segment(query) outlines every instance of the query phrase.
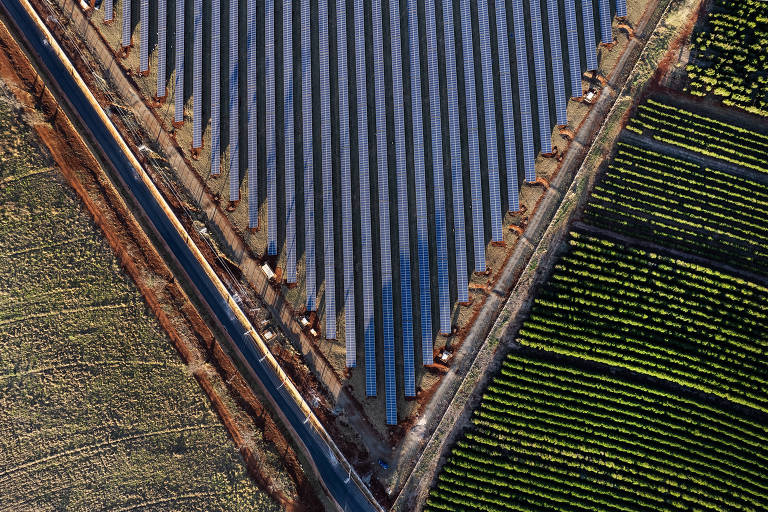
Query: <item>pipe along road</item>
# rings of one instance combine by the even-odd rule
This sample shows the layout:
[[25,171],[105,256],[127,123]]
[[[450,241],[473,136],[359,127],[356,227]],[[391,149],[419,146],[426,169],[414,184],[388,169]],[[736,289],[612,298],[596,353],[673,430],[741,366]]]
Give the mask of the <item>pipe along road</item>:
[[314,466],[318,477],[341,510],[358,512],[380,510],[379,505],[374,505],[334,455],[330,447],[320,436],[295,401],[286,391],[285,386],[273,368],[269,367],[230,305],[234,302],[223,295],[206,272],[146,184],[138,175],[132,160],[116,138],[113,129],[98,112],[70,72],[67,64],[53,47],[57,42],[51,42],[33,17],[21,0],[0,0],[7,16],[25,40],[30,54],[36,58],[40,68],[46,71],[51,81],[66,100],[106,159],[110,162],[139,205],[159,236],[165,243],[220,324],[232,339],[266,392],[271,398]]

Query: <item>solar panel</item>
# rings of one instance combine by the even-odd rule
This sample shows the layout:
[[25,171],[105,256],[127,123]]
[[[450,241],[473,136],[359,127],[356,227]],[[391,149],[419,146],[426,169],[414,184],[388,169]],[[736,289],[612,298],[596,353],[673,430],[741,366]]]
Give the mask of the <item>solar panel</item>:
[[389,0],[390,26],[390,39],[395,130],[395,150],[398,217],[400,288],[400,298],[402,317],[399,329],[402,335],[403,353],[404,390],[405,396],[415,396],[415,384],[413,330],[411,284],[410,233],[408,198],[408,174],[405,144],[405,114],[403,94],[403,82],[399,2]]
[[626,17],[627,15],[627,0],[616,0],[616,16],[620,18]]
[[528,71],[526,39],[525,30],[525,19],[523,13],[523,0],[512,0],[514,33],[515,37],[515,46],[517,65],[518,89],[521,112],[521,119],[523,150],[523,161],[526,181],[532,182],[536,179],[534,166],[535,156],[533,134]]
[[275,98],[276,94],[275,87],[276,78],[275,65],[274,23],[275,13],[274,0],[265,0],[264,4],[265,12],[265,62],[264,66],[266,93],[266,113],[267,197],[267,255],[277,255],[277,210],[276,135],[276,118],[275,114],[276,106]]
[[184,37],[185,32],[184,25],[184,0],[176,0],[176,15],[175,26],[176,30],[175,39],[175,66],[176,70],[175,74],[174,95],[174,121],[177,123],[183,123],[184,107]]
[[238,63],[239,55],[239,34],[238,25],[239,17],[238,13],[239,9],[238,0],[229,0],[229,198],[231,202],[239,200],[240,185],[239,180],[239,69]]
[[346,367],[356,367],[355,304],[355,286],[353,228],[352,221],[354,213],[352,209],[352,190],[350,162],[349,105],[347,51],[346,10],[346,0],[336,0],[337,53],[339,134],[339,143],[341,154],[342,222],[342,239],[344,278],[345,343]]
[[565,12],[566,33],[568,44],[571,96],[579,99],[583,94],[581,74],[582,76],[580,57],[580,50],[578,36],[578,28],[574,0],[564,0]]
[[503,241],[501,216],[502,212],[500,194],[498,154],[498,145],[496,131],[496,115],[494,91],[494,75],[491,54],[491,46],[490,39],[491,35],[487,0],[478,0],[477,6],[478,14],[478,22],[480,38],[480,49],[482,69],[483,99],[485,115],[486,155],[487,153],[491,224],[493,241]]
[[469,0],[460,0],[462,39],[464,66],[464,83],[468,139],[469,167],[471,194],[473,227],[474,257],[475,271],[486,271],[482,184],[480,164],[476,93],[475,88],[475,81],[471,15]]
[[550,153],[552,150],[551,131],[549,112],[549,102],[547,82],[546,63],[544,52],[544,44],[542,30],[542,25],[541,10],[539,0],[529,0],[530,12],[530,21],[533,38],[532,39],[534,62],[534,77],[536,84],[537,94],[539,137],[542,153]]
[[139,71],[143,73],[147,72],[149,67],[149,61],[148,57],[149,51],[149,27],[150,23],[149,14],[149,0],[141,0],[140,5],[140,60]]
[[396,394],[397,390],[395,370],[394,335],[392,293],[392,281],[389,206],[386,112],[386,92],[385,87],[382,15],[381,0],[374,0],[372,4],[372,17],[374,52],[374,79],[375,99],[379,204],[380,270],[382,289],[382,299],[384,346],[386,423],[392,425],[397,424],[397,409]]
[[296,254],[296,208],[295,185],[295,147],[294,124],[293,69],[293,25],[292,0],[283,0],[283,76],[284,98],[284,166],[286,217],[285,237],[286,251],[286,283],[297,283]]
[[164,98],[166,95],[166,72],[167,56],[166,52],[167,46],[167,0],[158,0],[158,53],[157,76],[157,98]]
[[414,178],[416,202],[417,236],[419,271],[419,301],[421,322],[422,358],[422,364],[431,364],[433,360],[431,310],[430,272],[426,184],[422,112],[421,89],[420,50],[419,45],[418,8],[416,0],[407,0],[411,89],[411,117],[414,165],[415,169]]
[[212,0],[211,7],[211,17],[212,21],[211,38],[211,72],[210,76],[211,84],[211,166],[210,172],[212,176],[220,174],[220,121],[221,81],[220,70],[221,42],[220,35],[221,29],[220,0]]
[[[306,309],[313,312],[316,308],[316,281],[315,248],[314,199],[313,147],[312,136],[312,109],[311,50],[311,39],[309,30],[301,30],[302,91],[302,120],[303,124],[302,135],[303,145],[304,173],[305,253],[305,273]],[[310,0],[301,0],[301,27],[310,27]]]
[[336,339],[335,272],[334,257],[334,235],[332,165],[331,140],[330,86],[328,4],[328,0],[318,0],[318,8],[320,72],[321,112],[321,134],[323,201],[324,262],[325,270],[325,337],[329,339]]
[[114,14],[113,5],[113,0],[105,0],[104,5],[104,18],[105,22],[109,22],[113,21]]
[[258,147],[257,114],[256,110],[258,101],[257,91],[256,70],[258,63],[256,33],[258,21],[256,17],[256,0],[248,0],[247,15],[247,35],[248,39],[246,48],[248,61],[248,92],[247,96],[248,106],[248,228],[259,228],[259,212],[258,159],[257,149]]
[[453,15],[453,8],[451,0],[447,0],[443,2],[445,59],[447,87],[451,160],[455,246],[456,254],[456,273],[458,302],[468,302],[468,279],[464,217],[463,183],[461,155],[461,146],[459,120],[458,89],[456,67],[455,37]]
[[519,211],[519,187],[517,171],[516,141],[514,123],[514,108],[510,68],[509,47],[509,34],[506,15],[506,6],[504,0],[496,0],[497,44],[499,60],[499,72],[503,113],[507,181],[508,197],[507,211]]
[[[431,130],[433,184],[435,237],[438,291],[439,321],[439,331],[448,334],[451,330],[450,307],[450,296],[448,270],[448,258],[446,216],[446,207],[444,191],[444,175],[441,110],[440,99],[440,85],[438,63],[438,53],[435,8],[435,0],[425,0],[425,8],[427,39],[427,54],[429,95]],[[433,356],[431,352],[422,356],[428,358],[426,364],[432,364]]]
[[594,14],[592,0],[582,0],[582,23],[584,35],[586,60],[586,69],[589,71],[597,70],[598,66],[597,59],[596,38],[594,26]]
[[369,165],[366,68],[365,23],[364,0],[354,0],[355,52],[357,98],[358,142],[358,169],[360,193],[360,214],[362,261],[363,322],[365,346],[365,366],[366,396],[376,396],[376,359],[373,284],[371,207]]
[[123,0],[122,5],[122,17],[121,22],[122,46],[126,47],[130,46],[131,42],[131,2],[127,0]]
[[613,42],[612,28],[611,24],[612,22],[610,8],[610,0],[598,0],[598,7],[599,13],[602,43],[609,44]]
[[202,0],[194,0],[194,4],[193,11],[194,15],[193,26],[193,133],[192,148],[200,148],[202,145],[202,82],[203,78],[202,67],[203,19]]
[[564,73],[561,44],[560,25],[557,0],[547,0],[550,43],[550,48],[551,64],[553,72],[554,94],[556,117],[556,124],[563,126],[567,125],[566,99]]

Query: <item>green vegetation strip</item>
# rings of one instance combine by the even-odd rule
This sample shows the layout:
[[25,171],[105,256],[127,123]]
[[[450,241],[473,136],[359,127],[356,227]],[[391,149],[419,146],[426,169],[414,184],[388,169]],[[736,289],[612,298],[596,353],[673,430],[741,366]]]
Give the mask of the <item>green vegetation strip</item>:
[[618,151],[603,180],[595,187],[584,215],[585,221],[593,225],[743,268],[747,270],[768,274],[768,186],[724,172],[702,168],[698,165],[627,144],[618,143]]
[[715,510],[764,510],[768,505],[768,476],[763,469],[768,465],[768,426],[696,400],[587,370],[515,353],[509,355],[473,417],[473,429],[454,447],[428,500],[427,511],[485,510],[490,511],[568,510],[647,511],[710,509]]

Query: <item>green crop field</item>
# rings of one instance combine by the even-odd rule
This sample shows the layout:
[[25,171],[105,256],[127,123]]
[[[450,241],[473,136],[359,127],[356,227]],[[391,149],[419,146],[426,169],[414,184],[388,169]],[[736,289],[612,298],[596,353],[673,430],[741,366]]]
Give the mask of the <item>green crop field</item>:
[[148,309],[134,284],[122,273],[113,254],[26,124],[0,93],[0,510],[26,511],[71,510],[172,510],[195,511],[226,510],[275,510],[279,508],[251,481],[235,446],[200,388]]
[[759,115],[768,116],[768,3],[763,0],[716,0],[714,9],[708,16],[703,29],[694,35],[692,43],[693,62],[687,66],[691,94],[702,96],[711,94],[721,99],[724,104],[738,107]]
[[768,503],[768,425],[737,414],[723,411],[700,400],[564,364],[513,354],[506,359],[501,371],[489,387],[473,419],[474,429],[454,447],[429,499],[427,509],[432,511],[583,510],[627,511],[696,510],[764,510]]
[[701,167],[696,164],[624,143],[619,143],[618,151],[603,180],[595,187],[584,217],[590,224],[634,237],[656,242],[672,248],[712,259],[768,275],[768,186],[760,183],[724,172]]

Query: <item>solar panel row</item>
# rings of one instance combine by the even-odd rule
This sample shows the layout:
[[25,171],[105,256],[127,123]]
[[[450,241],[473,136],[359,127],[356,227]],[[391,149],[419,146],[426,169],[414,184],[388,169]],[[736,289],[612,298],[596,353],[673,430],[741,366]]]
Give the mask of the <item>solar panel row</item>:
[[312,125],[312,107],[311,48],[310,25],[311,0],[301,0],[300,13],[301,25],[304,29],[301,33],[301,61],[302,83],[302,138],[303,150],[304,206],[305,217],[304,222],[305,246],[305,275],[306,309],[313,312],[316,308],[316,277],[315,254],[314,187],[313,154]]
[[423,128],[421,92],[421,67],[419,41],[419,25],[418,6],[416,0],[408,0],[407,4],[408,16],[409,54],[410,58],[409,66],[411,93],[411,120],[413,145],[414,177],[416,201],[417,238],[419,274],[419,294],[422,359],[422,364],[429,364],[433,363],[430,274],[427,203]]
[[562,126],[567,125],[566,99],[564,74],[561,43],[560,26],[558,6],[557,0],[547,0],[550,43],[551,66],[553,73],[554,96],[556,116],[556,124]]
[[439,332],[446,333],[451,332],[450,307],[451,309],[448,269],[448,257],[446,215],[446,204],[444,190],[444,170],[442,137],[443,139],[440,97],[440,85],[438,64],[437,27],[435,12],[435,0],[425,0],[425,12],[427,36],[427,52],[430,120],[432,151],[432,164],[434,207],[435,239],[437,270],[439,321]]
[[586,70],[591,71],[597,70],[598,66],[596,44],[596,38],[594,26],[594,13],[592,0],[582,0],[582,27],[585,41],[584,46],[586,58]]
[[360,223],[361,229],[363,313],[366,396],[376,396],[376,359],[373,284],[373,241],[371,219],[371,209],[369,165],[367,85],[365,36],[365,21],[364,0],[354,0],[354,18],[355,60],[357,96],[357,115],[358,167],[360,202]]
[[184,36],[184,0],[176,0],[176,15],[175,26],[176,30],[175,37],[175,59],[174,63],[175,67],[174,94],[174,123],[182,123],[184,119]]
[[533,122],[531,108],[530,92],[529,87],[524,87],[523,84],[529,84],[526,37],[525,30],[525,20],[523,12],[523,0],[512,0],[514,33],[515,37],[515,46],[517,65],[518,89],[521,113],[521,118],[523,153],[523,160],[526,182],[536,181],[534,163],[535,156],[533,136]]
[[387,424],[396,424],[397,420],[395,358],[394,351],[393,299],[390,239],[389,233],[390,227],[389,202],[386,109],[386,97],[384,67],[384,38],[381,0],[373,0],[372,5],[372,18],[374,53],[374,77],[376,133],[379,204],[380,269],[382,288],[382,308],[385,378],[385,403]]
[[123,0],[122,4],[121,33],[122,37],[121,41],[122,47],[129,47],[131,43],[131,32],[132,28],[131,23],[132,23],[131,16],[131,1],[127,0]]
[[403,76],[399,1],[389,0],[389,19],[394,118],[396,179],[397,193],[397,218],[399,245],[399,262],[401,321],[400,330],[402,338],[404,387],[404,396],[415,396],[415,382],[411,278],[410,237],[410,227],[408,197],[408,174],[405,141],[405,111],[403,87]]
[[566,32],[568,45],[569,69],[571,91],[570,92],[571,97],[579,98],[583,96],[581,61],[580,58],[580,51],[576,13],[574,0],[564,0]]
[[627,0],[616,0],[616,16],[620,18],[626,17],[627,15]]
[[193,15],[193,79],[193,127],[192,148],[198,148],[202,147],[202,88],[203,74],[202,70],[203,22],[202,0],[194,0]]
[[455,245],[456,275],[458,302],[467,302],[469,298],[468,293],[468,278],[466,244],[465,231],[463,187],[463,173],[461,159],[461,145],[459,121],[458,84],[456,68],[455,33],[453,17],[453,6],[451,0],[446,0],[443,4],[443,27],[445,64],[446,70],[446,84],[448,103],[451,177],[452,177],[453,214]]
[[258,212],[259,214],[257,159],[258,138],[257,127],[257,102],[258,98],[257,67],[258,62],[257,49],[257,17],[256,0],[247,0],[247,74],[248,152],[248,227],[254,229],[259,228]]
[[598,4],[601,33],[601,39],[603,44],[609,44],[613,42],[612,28],[611,23],[610,0],[598,0]]
[[283,75],[284,127],[284,169],[285,191],[285,212],[286,282],[290,284],[297,282],[296,253],[296,227],[295,156],[293,74],[293,0],[284,0],[282,29],[283,33]]
[[113,0],[105,0],[104,5],[104,18],[105,22],[112,22],[114,18],[114,9]]
[[210,104],[211,114],[211,162],[210,173],[215,176],[220,174],[220,133],[221,129],[220,122],[221,78],[220,74],[221,40],[220,36],[221,28],[221,0],[212,0],[211,19],[212,26],[211,35],[211,59],[210,63],[211,69],[210,77],[211,83],[211,100]]
[[166,98],[166,87],[167,55],[166,51],[167,39],[167,0],[158,0],[158,52],[157,75],[157,98]]
[[356,367],[356,362],[355,278],[354,265],[354,255],[352,193],[349,118],[349,104],[347,48],[346,11],[346,0],[336,0],[338,96],[339,136],[339,146],[341,154],[342,224],[343,278],[345,326],[345,363],[347,367]]
[[149,0],[140,0],[140,62],[139,69],[140,73],[146,73],[149,68],[149,59],[148,55],[149,51],[149,28],[150,24],[149,13]]
[[479,35],[480,33],[480,50],[482,69],[483,99],[485,119],[485,133],[490,203],[491,233],[491,241],[503,241],[502,228],[502,209],[501,205],[498,154],[498,145],[496,131],[496,113],[494,91],[494,77],[491,48],[491,34],[488,10],[487,0],[478,0],[477,4]]
[[551,128],[549,113],[548,83],[546,69],[545,51],[542,30],[542,24],[541,9],[539,0],[529,0],[530,16],[534,63],[534,79],[536,83],[537,95],[539,138],[540,145],[542,153],[549,153],[552,151]]
[[239,31],[239,0],[229,0],[229,71],[228,75],[229,83],[229,195],[230,201],[238,201],[240,196],[239,167],[239,153],[240,149],[239,138]]
[[510,69],[509,43],[510,35],[508,29],[506,14],[506,5],[504,0],[495,1],[496,8],[497,36],[497,46],[499,65],[499,75],[501,92],[504,133],[508,198],[507,211],[519,211],[519,183],[517,171],[517,160],[514,121],[514,107],[512,91],[512,83]]
[[276,60],[274,39],[275,9],[275,0],[264,0],[265,14],[265,26],[264,60],[266,108],[266,136],[267,220],[267,255],[277,255],[277,208],[276,133],[277,129],[275,112],[276,108]]

